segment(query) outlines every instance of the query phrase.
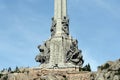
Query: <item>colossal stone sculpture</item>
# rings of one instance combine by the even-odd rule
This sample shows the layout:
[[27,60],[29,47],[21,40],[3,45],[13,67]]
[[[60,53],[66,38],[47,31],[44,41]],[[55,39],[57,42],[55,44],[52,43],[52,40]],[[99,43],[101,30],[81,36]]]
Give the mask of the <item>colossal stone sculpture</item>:
[[41,63],[40,68],[52,68],[56,67],[61,68],[72,68],[76,66],[81,67],[84,62],[83,60],[82,51],[78,49],[78,42],[77,40],[72,38],[69,33],[69,20],[67,16],[67,0],[54,0],[54,8],[55,6],[54,11],[54,17],[52,19],[51,33],[51,38],[48,40],[42,45],[38,46],[38,48],[40,52],[40,54],[36,56],[35,61],[36,59],[36,61]]

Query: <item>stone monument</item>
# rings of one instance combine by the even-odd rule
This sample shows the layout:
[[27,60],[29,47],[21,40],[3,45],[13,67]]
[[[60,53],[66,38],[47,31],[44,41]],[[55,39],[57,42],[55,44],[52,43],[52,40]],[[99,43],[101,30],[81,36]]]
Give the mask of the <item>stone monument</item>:
[[38,48],[40,52],[41,53],[37,55],[35,59],[36,61],[41,63],[40,66],[40,68],[69,68],[78,67],[82,67],[83,63],[84,63],[82,53],[82,51],[78,49],[78,42],[77,40],[72,38],[69,33],[69,19],[67,15],[67,0],[54,0],[54,17],[52,19],[52,25],[50,30],[51,32],[51,38],[49,40],[45,41],[46,42],[42,45],[39,45]]

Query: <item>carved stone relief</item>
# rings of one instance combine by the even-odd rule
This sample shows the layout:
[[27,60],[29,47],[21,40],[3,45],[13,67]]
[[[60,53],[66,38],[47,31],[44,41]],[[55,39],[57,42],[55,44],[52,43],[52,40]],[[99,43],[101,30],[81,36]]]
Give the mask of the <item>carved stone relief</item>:
[[52,18],[52,25],[50,30],[51,32],[51,36],[55,35],[56,29],[56,20],[55,22],[54,18]]
[[70,46],[70,48],[67,52],[66,57],[66,62],[71,62],[76,65],[82,65],[84,62],[83,57],[81,53],[82,53],[82,51],[78,49],[78,44],[77,46],[78,42],[77,40],[72,40],[72,42]]
[[63,24],[62,29],[66,35],[69,35],[69,18],[68,20],[65,16],[62,21],[62,26]]
[[40,54],[36,56],[35,60],[38,62],[42,63],[40,64],[44,63],[48,63],[49,62],[50,54],[50,45],[49,40],[47,41],[42,45],[39,45],[38,48],[40,52]]

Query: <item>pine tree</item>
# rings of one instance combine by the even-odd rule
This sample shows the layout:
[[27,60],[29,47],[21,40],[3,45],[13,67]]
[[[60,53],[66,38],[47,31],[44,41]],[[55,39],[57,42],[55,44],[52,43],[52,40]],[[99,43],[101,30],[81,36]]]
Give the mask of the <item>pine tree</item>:
[[83,67],[82,70],[83,71],[91,71],[91,68],[89,63]]
[[0,72],[4,72],[5,70],[5,68],[2,68],[4,69]]
[[91,68],[89,63],[88,62],[87,70],[90,71],[91,71]]
[[11,72],[12,70],[10,66],[8,69],[8,72]]
[[16,65],[16,68],[14,72],[20,73],[18,72],[20,72],[18,67]]

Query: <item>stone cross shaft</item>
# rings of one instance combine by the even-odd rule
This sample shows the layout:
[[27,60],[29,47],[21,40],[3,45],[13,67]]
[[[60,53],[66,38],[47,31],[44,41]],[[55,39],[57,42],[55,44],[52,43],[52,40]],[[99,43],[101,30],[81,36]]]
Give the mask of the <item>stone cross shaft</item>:
[[54,0],[54,18],[57,20],[61,19],[65,16],[67,16],[67,0]]
[[54,0],[54,19],[56,22],[56,33],[54,33],[58,36],[59,36],[63,33],[65,33],[62,31],[63,23],[62,25],[63,19],[66,19],[67,17],[67,0]]

